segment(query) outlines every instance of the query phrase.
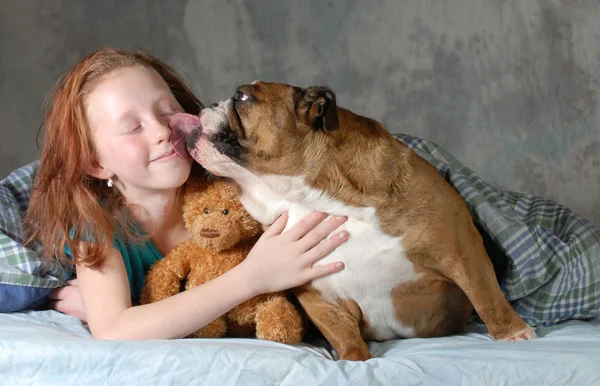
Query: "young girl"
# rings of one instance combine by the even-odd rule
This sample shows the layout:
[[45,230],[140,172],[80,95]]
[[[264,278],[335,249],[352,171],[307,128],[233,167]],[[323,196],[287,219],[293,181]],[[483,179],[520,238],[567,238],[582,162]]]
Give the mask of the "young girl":
[[45,139],[35,186],[26,219],[33,238],[40,240],[47,257],[75,263],[77,280],[53,293],[53,308],[87,321],[93,337],[108,339],[183,338],[254,295],[287,289],[342,269],[342,262],[321,266],[312,266],[347,239],[345,231],[326,238],[347,219],[333,216],[326,221],[324,213],[313,213],[284,233],[287,218],[284,214],[263,234],[245,261],[217,279],[159,302],[146,305],[136,305],[146,272],[152,264],[190,236],[184,225],[181,212],[180,189],[190,174],[193,162],[178,157],[170,143],[169,117],[178,111],[198,114],[202,104],[170,67],[148,54],[111,49],[104,49],[93,53],[75,65],[59,82],[44,122]]

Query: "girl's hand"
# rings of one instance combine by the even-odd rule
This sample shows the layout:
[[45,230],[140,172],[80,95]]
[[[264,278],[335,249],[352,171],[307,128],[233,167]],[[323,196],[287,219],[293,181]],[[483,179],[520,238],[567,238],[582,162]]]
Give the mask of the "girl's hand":
[[343,216],[333,216],[326,221],[322,221],[329,215],[319,212],[313,212],[283,234],[288,218],[287,213],[282,214],[263,234],[257,242],[247,257],[240,265],[245,271],[248,282],[255,294],[269,293],[296,287],[304,284],[311,280],[342,270],[345,265],[340,261],[325,265],[313,266],[313,264],[326,256],[348,239],[348,233],[344,231],[338,233],[327,239],[330,234],[348,219]]
[[68,315],[76,317],[85,323],[86,321],[85,313],[78,285],[77,279],[66,281],[65,286],[55,289],[49,294],[49,298],[52,299],[49,306],[50,308]]

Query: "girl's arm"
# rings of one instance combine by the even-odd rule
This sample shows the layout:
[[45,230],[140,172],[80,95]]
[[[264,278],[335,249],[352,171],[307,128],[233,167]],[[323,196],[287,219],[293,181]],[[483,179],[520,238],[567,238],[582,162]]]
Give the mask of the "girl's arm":
[[326,239],[328,235],[347,220],[337,216],[323,222],[326,215],[319,213],[313,213],[285,233],[281,233],[285,227],[287,216],[283,215],[264,233],[246,259],[239,265],[214,280],[155,303],[132,307],[128,279],[122,258],[118,250],[113,249],[100,268],[95,270],[82,266],[77,267],[79,290],[88,323],[93,337],[105,339],[160,339],[184,337],[197,330],[246,300],[261,293],[273,292],[299,286],[313,279],[341,270],[344,266],[340,262],[313,267],[313,263],[324,257],[347,239],[345,231]]
[[96,270],[83,267],[77,268],[81,296],[87,319],[92,335],[97,338],[106,339],[164,339],[184,337],[215,319],[237,305],[253,296],[251,287],[246,285],[247,281],[243,271],[234,269],[215,279],[202,285],[155,303],[132,307],[130,299],[130,290],[126,272],[119,250],[113,249],[100,268]]

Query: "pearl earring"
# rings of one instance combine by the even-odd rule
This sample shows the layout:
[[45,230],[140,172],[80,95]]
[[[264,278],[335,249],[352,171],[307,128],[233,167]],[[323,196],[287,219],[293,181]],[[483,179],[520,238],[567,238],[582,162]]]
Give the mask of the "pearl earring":
[[107,182],[107,186],[110,188],[112,188],[114,183],[112,179],[113,178],[108,178]]

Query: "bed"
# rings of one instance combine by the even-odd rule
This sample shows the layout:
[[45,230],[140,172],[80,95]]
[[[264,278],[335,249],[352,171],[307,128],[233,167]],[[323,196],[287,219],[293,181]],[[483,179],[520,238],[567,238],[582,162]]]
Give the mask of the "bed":
[[52,311],[26,311],[0,315],[0,381],[3,385],[18,384],[104,384],[243,385],[526,385],[600,385],[600,372],[597,368],[600,357],[600,319],[567,321],[554,326],[537,328],[538,339],[524,342],[508,343],[492,341],[483,325],[472,323],[465,334],[435,339],[410,339],[368,343],[374,358],[365,362],[336,361],[335,353],[316,337],[311,342],[291,346],[253,339],[197,339],[130,341],[105,341],[93,339],[88,330],[78,319]]

